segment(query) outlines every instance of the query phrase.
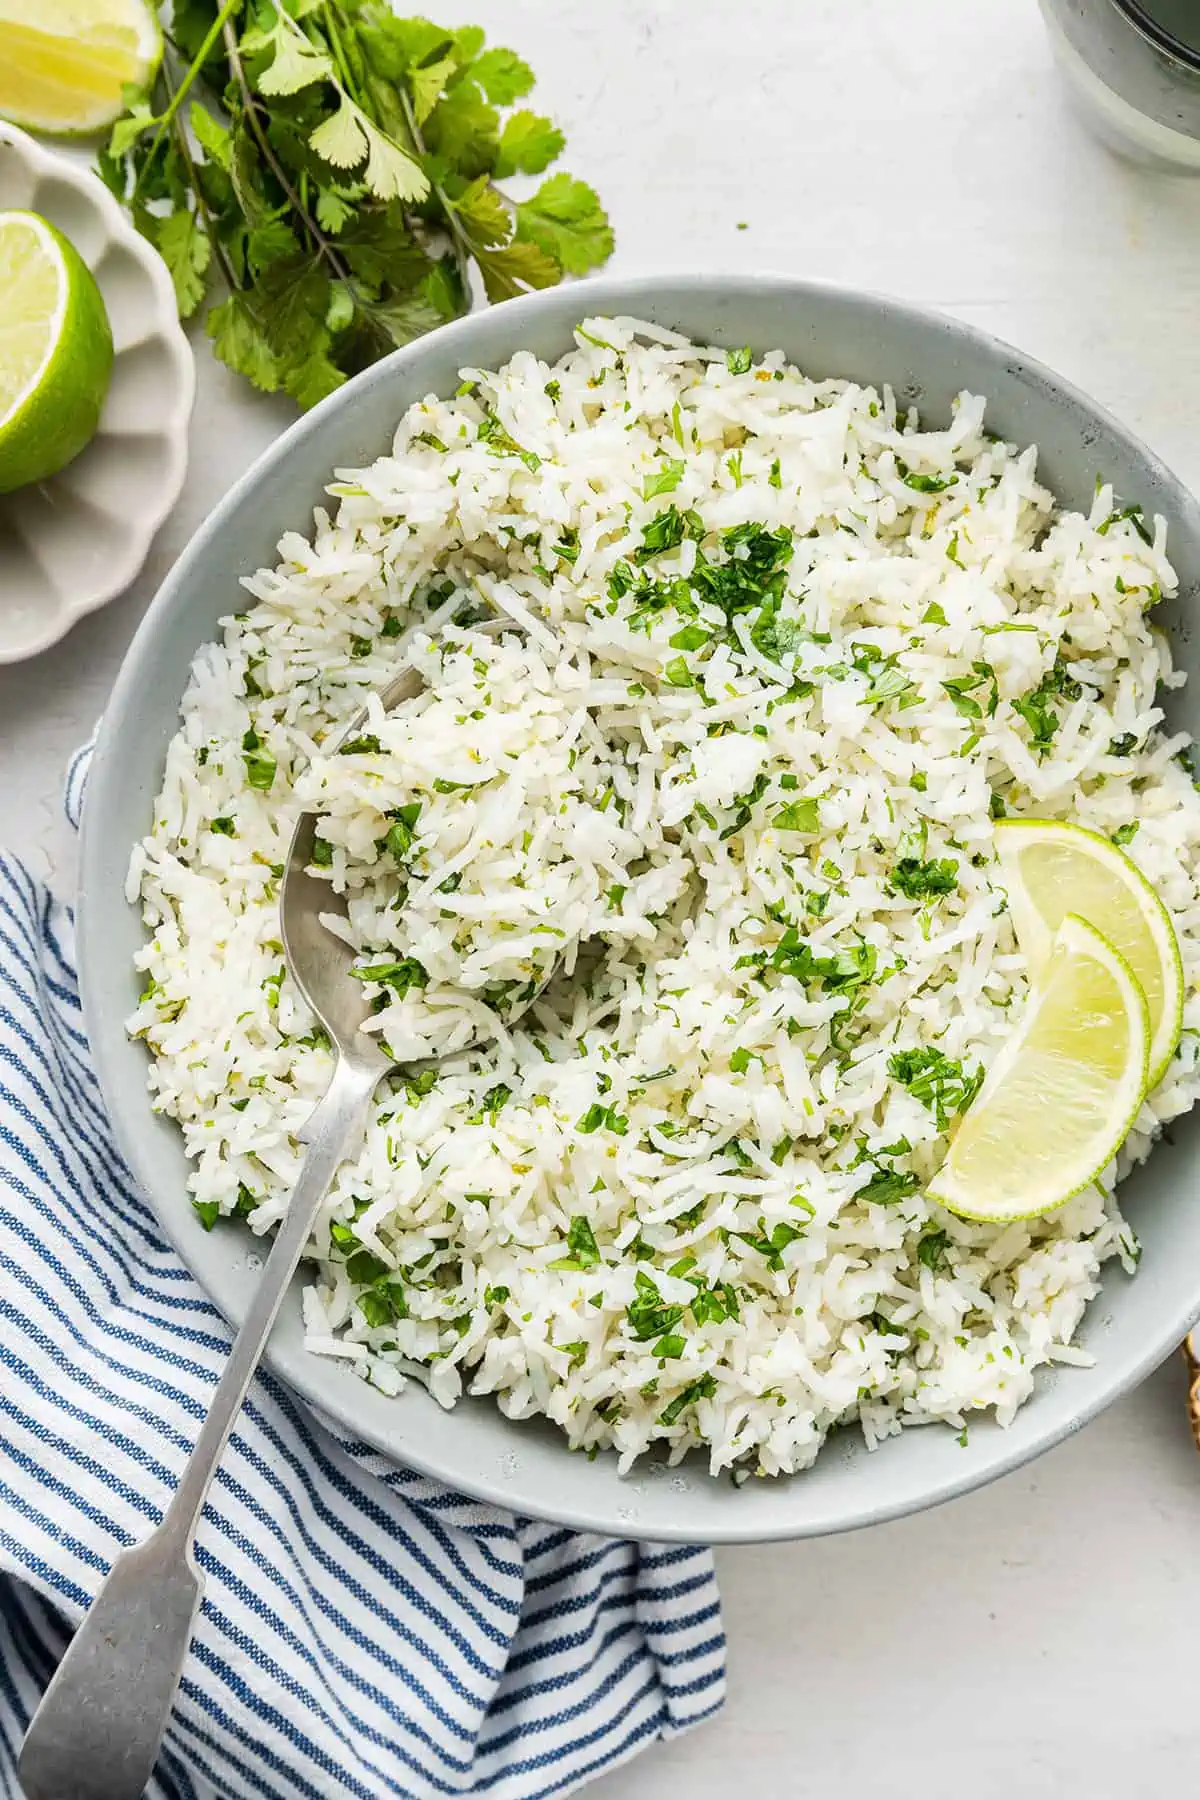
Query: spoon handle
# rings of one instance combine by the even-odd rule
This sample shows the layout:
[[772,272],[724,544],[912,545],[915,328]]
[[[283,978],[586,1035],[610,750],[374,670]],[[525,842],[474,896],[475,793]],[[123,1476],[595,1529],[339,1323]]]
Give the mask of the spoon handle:
[[340,1060],[328,1091],[304,1132],[308,1148],[295,1189],[199,1435],[161,1523],[148,1538],[120,1553],[68,1648],[34,1716],[22,1748],[18,1771],[27,1800],[139,1800],[151,1775],[185,1659],[204,1585],[193,1555],[193,1536],[210,1486],[283,1299],[337,1169],[363,1133],[380,1069],[365,1069]]

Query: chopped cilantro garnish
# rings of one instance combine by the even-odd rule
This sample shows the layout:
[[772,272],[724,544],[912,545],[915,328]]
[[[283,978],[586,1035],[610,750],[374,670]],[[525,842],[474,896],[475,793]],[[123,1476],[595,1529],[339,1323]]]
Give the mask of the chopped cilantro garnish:
[[666,1426],[672,1425],[688,1407],[703,1399],[712,1397],[716,1391],[716,1378],[710,1373],[706,1373],[681,1391],[667,1406],[659,1416],[659,1423]]
[[377,1279],[376,1284],[355,1298],[369,1328],[377,1329],[409,1316],[404,1287],[400,1280]]
[[990,684],[990,691],[986,699],[986,712],[988,717],[994,716],[999,703],[998,686],[994,670],[990,664],[984,661],[977,661],[972,664],[973,676],[956,678],[943,681],[941,685],[952,701],[956,709],[962,716],[978,721],[984,717],[985,707],[975,696],[984,683]]
[[649,501],[665,494],[673,492],[679,485],[686,470],[686,463],[682,460],[667,460],[644,478],[642,492],[643,501]]
[[947,476],[925,474],[911,471],[903,461],[897,458],[897,468],[904,483],[916,492],[927,494],[938,494],[951,487],[956,479],[955,473]]
[[1052,747],[1060,721],[1050,702],[1059,698],[1071,701],[1078,699],[1082,692],[1080,684],[1068,675],[1060,657],[1036,687],[1013,701],[1013,708],[1029,728],[1032,747],[1041,758],[1048,754]]
[[863,1185],[855,1191],[854,1198],[879,1204],[893,1204],[905,1198],[916,1190],[919,1184],[918,1177],[912,1173],[902,1173],[888,1168],[876,1168]]
[[892,887],[907,898],[914,899],[941,896],[955,891],[958,884],[958,864],[954,859],[942,858],[927,860],[909,856],[900,858],[893,866],[890,877]]
[[627,1319],[631,1333],[638,1342],[646,1342],[670,1333],[682,1320],[685,1309],[682,1305],[669,1305],[665,1303],[654,1281],[644,1269],[638,1268],[635,1277],[635,1297],[627,1309]]
[[506,1083],[499,1083],[485,1092],[482,1098],[480,1113],[480,1117],[486,1115],[494,1125],[499,1114],[512,1095],[512,1090]]
[[383,960],[371,964],[355,966],[351,971],[353,977],[364,982],[377,983],[393,989],[400,998],[413,989],[422,989],[428,984],[428,973],[420,962],[413,958]]
[[653,557],[678,547],[683,541],[687,530],[685,518],[674,504],[656,515],[643,529],[642,543],[634,553],[635,562],[643,563]]
[[569,1256],[553,1261],[549,1266],[554,1269],[582,1271],[601,1263],[601,1255],[589,1221],[581,1216],[574,1216],[570,1221],[568,1232]]
[[618,1112],[613,1105],[605,1106],[597,1102],[592,1104],[576,1123],[577,1131],[589,1135],[602,1128],[610,1131],[619,1136],[625,1136],[628,1130],[628,1118]]
[[1111,840],[1118,848],[1130,842],[1139,829],[1139,821],[1135,820],[1126,823],[1117,828],[1111,835]]
[[877,951],[873,945],[861,943],[827,957],[817,955],[794,927],[789,927],[771,955],[771,965],[782,973],[789,974],[806,984],[820,981],[830,992],[848,992],[872,980],[877,966]]
[[263,749],[263,741],[252,725],[244,734],[242,741],[243,757],[248,784],[259,791],[270,791],[277,771],[277,760],[271,752]]
[[887,1065],[889,1074],[904,1085],[914,1097],[935,1114],[939,1131],[944,1131],[951,1117],[963,1113],[975,1098],[983,1079],[982,1068],[969,1073],[961,1061],[952,1060],[935,1047],[922,1047],[897,1052],[890,1057]]
[[402,861],[413,843],[414,829],[421,810],[421,802],[414,802],[398,808],[388,815],[390,822],[388,830],[382,842],[383,847],[398,861]]
[[805,833],[815,833],[820,827],[819,801],[811,797],[804,797],[787,803],[777,808],[771,821],[777,829]]
[[541,460],[535,453],[520,446],[503,427],[497,417],[488,410],[477,430],[477,441],[483,442],[493,454],[517,457],[530,472],[535,472],[541,467]]
[[216,834],[231,837],[237,836],[236,826],[232,818],[225,816],[219,816],[211,820],[209,830]]
[[779,1221],[768,1230],[765,1220],[760,1219],[758,1232],[731,1230],[729,1235],[739,1239],[764,1257],[770,1269],[778,1271],[783,1268],[783,1253],[789,1245],[803,1235],[803,1228],[795,1226],[786,1221]]
[[330,842],[319,837],[314,837],[311,855],[311,865],[318,867],[328,867],[332,865],[334,852],[333,846]]
[[890,665],[884,667],[876,674],[863,698],[863,704],[881,705],[893,700],[898,700],[901,711],[920,703],[921,696],[916,686],[898,666]]
[[749,372],[752,366],[753,357],[751,348],[747,345],[739,348],[729,350],[726,355],[726,365],[730,373],[737,375]]
[[704,599],[718,606],[729,617],[753,607],[760,607],[770,598],[777,606],[783,595],[787,568],[793,553],[792,533],[786,526],[773,533],[760,523],[748,522],[722,532],[722,543],[729,559],[719,564],[699,556],[691,578],[692,585]]
[[1144,511],[1141,505],[1136,503],[1114,511],[1097,529],[1099,535],[1106,535],[1114,525],[1127,521],[1133,525],[1136,532],[1145,544],[1152,545],[1153,538],[1145,519]]

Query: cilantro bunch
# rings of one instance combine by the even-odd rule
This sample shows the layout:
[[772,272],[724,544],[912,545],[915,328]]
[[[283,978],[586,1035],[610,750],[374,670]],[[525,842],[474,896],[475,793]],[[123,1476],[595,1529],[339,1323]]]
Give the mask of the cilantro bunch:
[[384,0],[175,0],[166,10],[164,59],[150,92],[132,92],[97,162],[101,175],[166,261],[184,319],[207,305],[206,327],[219,359],[263,390],[284,392],[309,407],[380,356],[469,309],[476,291],[497,301],[601,266],[613,249],[611,226],[593,189],[565,173],[553,173],[525,200],[513,200],[496,179],[540,175],[558,158],[565,141],[550,119],[518,105],[535,84],[531,69],[511,50],[487,46],[479,28],[444,29],[423,18],[399,19]]

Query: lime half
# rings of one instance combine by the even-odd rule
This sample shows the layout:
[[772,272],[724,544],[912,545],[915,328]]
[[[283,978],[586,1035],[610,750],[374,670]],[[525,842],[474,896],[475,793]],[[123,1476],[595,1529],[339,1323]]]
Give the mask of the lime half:
[[1060,926],[1020,1026],[995,1059],[977,1099],[957,1131],[946,1160],[927,1189],[928,1195],[962,1217],[996,1223],[1042,1214],[1064,1203],[1102,1173],[1128,1134],[1146,1089],[1150,1027],[1145,996],[1127,961],[1096,929],[1070,914]]
[[91,272],[68,241],[37,213],[3,211],[0,215],[0,494],[49,477],[68,463],[95,433],[111,373],[114,345],[104,304]]
[[0,0],[0,115],[32,130],[56,134],[79,134],[97,131],[115,120],[124,109],[123,87],[129,84],[141,88],[148,85],[161,60],[162,39],[153,7],[139,0],[7,0]]
[[1185,981],[1178,943],[1170,915],[1150,883],[1128,856],[1104,836],[1069,822],[1006,818],[995,825],[995,844],[1005,879],[1014,929],[1035,981],[1045,965],[1057,928],[1069,913],[1084,918],[1126,959],[1145,994],[1151,1024],[1148,1087],[1157,1086],[1180,1038]]

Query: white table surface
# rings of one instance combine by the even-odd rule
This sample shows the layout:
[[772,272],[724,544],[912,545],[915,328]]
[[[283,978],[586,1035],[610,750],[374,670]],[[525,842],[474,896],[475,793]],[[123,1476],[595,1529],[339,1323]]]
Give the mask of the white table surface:
[[[568,130],[568,166],[601,188],[619,234],[614,270],[770,269],[852,282],[944,308],[1024,347],[1075,380],[1137,430],[1193,485],[1200,483],[1200,182],[1134,172],[1091,143],[1065,107],[1033,0],[523,0],[430,1],[440,20],[480,22],[529,55],[541,78],[538,99]],[[1200,1770],[1200,1464],[1183,1420],[1183,1367],[1173,1359],[1136,1394],[1031,1468],[937,1512],[845,1538],[720,1554],[730,1658],[730,1702],[719,1720],[598,1785],[597,1800],[647,1800],[667,1791],[695,1800],[870,1793],[896,1800],[1112,1800],[1195,1791]],[[63,762],[100,712],[128,639],[164,571],[228,484],[288,419],[288,409],[247,390],[212,362],[202,338],[188,488],[136,588],[32,664],[0,670],[0,837],[66,891],[73,861],[57,803]]]

